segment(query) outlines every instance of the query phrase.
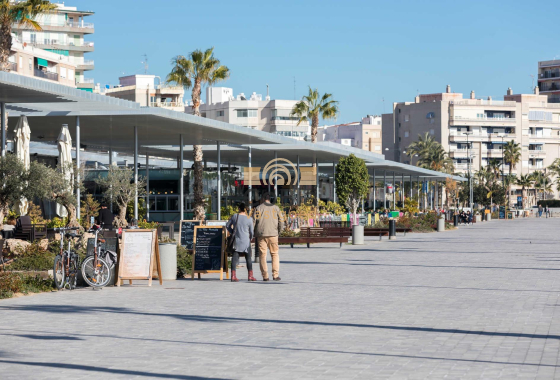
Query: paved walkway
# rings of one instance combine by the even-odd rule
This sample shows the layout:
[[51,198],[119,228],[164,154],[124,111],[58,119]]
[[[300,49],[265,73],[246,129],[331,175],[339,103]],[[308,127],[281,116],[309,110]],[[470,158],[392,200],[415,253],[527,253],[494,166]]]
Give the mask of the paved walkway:
[[90,290],[66,291],[0,301],[0,379],[119,378],[210,379],[467,379],[560,378],[560,251],[560,219],[532,219],[484,223],[438,234],[410,234],[395,241],[370,242],[364,247],[322,245],[315,248],[282,248],[282,283],[231,283],[214,280],[166,282],[164,286],[109,288],[96,292]]

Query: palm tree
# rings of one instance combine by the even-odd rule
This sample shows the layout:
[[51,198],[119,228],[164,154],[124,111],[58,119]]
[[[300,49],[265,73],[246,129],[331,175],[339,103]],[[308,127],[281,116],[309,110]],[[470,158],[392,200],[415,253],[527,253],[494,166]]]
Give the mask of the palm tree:
[[42,13],[47,13],[56,9],[56,5],[46,0],[29,0],[21,2],[14,2],[10,0],[0,0],[0,71],[10,71],[9,58],[12,45],[12,25],[15,24],[22,26],[30,27],[36,30],[42,30],[39,22],[35,20],[36,16]]
[[522,187],[522,206],[524,210],[526,208],[526,204],[525,200],[526,198],[525,189],[531,187],[533,180],[532,176],[530,174],[526,174],[524,175],[520,175],[520,176],[517,180],[517,185]]
[[319,115],[324,119],[331,119],[336,118],[339,112],[338,106],[338,102],[332,99],[332,94],[326,93],[322,96],[320,96],[317,89],[313,90],[310,86],[308,95],[302,97],[302,100],[296,103],[293,108],[290,115],[299,119],[297,124],[298,126],[303,122],[309,121],[311,118],[311,139],[312,143],[315,143],[317,138],[317,131],[319,123]]
[[[213,52],[214,48],[210,48],[205,51],[197,50],[190,53],[187,57],[183,56],[178,56],[173,59],[173,68],[171,72],[167,77],[167,82],[176,84],[182,86],[186,89],[192,89],[193,115],[200,116],[201,91],[203,85],[212,85],[217,82],[225,80],[229,77],[230,71],[226,66],[220,65],[220,61],[214,57]],[[204,220],[205,216],[205,203],[203,193],[203,153],[201,145],[193,145],[194,171],[194,178],[193,189],[194,201],[193,206],[195,220]]]
[[499,178],[500,180],[501,173],[501,169],[500,171],[501,164],[500,160],[493,158],[491,159],[490,159],[487,166],[487,170],[493,174],[494,180],[496,182]]
[[[503,151],[504,163],[507,163],[509,166],[509,176],[513,175],[512,174],[512,170],[516,168],[516,164],[520,161],[521,157],[521,149],[520,145],[513,140],[507,142],[503,147]],[[508,204],[511,204],[510,195],[511,191],[510,186],[507,186],[508,194]],[[510,185],[515,182],[510,181]]]
[[550,174],[545,172],[539,171],[537,171],[533,173],[534,177],[535,187],[537,189],[541,192],[543,196],[543,200],[545,200],[546,196],[547,193],[551,193],[552,191],[552,182],[553,182],[550,177]]
[[419,135],[418,140],[410,144],[407,149],[407,154],[411,157],[418,154],[418,157],[424,157],[428,156],[435,146],[440,143],[435,141],[433,137],[427,132],[423,135]]

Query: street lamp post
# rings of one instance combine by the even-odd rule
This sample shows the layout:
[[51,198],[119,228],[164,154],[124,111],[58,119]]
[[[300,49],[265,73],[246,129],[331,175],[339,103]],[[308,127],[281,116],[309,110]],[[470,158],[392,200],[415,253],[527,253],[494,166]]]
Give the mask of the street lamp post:
[[472,158],[470,153],[469,136],[473,133],[471,132],[465,132],[462,134],[467,136],[467,149],[468,163],[467,161],[468,166],[469,186],[469,205],[471,210],[471,214],[474,210],[473,209],[473,188],[471,170],[471,162]]
[[[504,157],[504,135],[501,135],[502,143],[501,148],[502,152],[501,153],[502,157],[501,170],[501,175],[502,185],[504,193],[505,196],[506,194],[506,190],[504,178],[504,164],[505,166]],[[510,207],[509,206],[509,201],[508,204],[506,208]],[[509,198],[509,193],[507,198],[508,200]]]

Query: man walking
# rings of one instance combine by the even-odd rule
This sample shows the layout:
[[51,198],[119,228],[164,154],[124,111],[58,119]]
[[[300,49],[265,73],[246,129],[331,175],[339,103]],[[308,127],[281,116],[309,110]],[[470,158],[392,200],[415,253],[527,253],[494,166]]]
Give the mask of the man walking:
[[109,209],[108,209],[106,204],[102,204],[101,206],[101,210],[99,212],[98,219],[98,223],[101,227],[103,229],[107,229],[111,231],[112,231],[113,228],[113,224],[114,216]]
[[267,253],[267,247],[270,252],[272,260],[272,272],[274,281],[280,281],[279,272],[280,261],[279,256],[278,237],[284,226],[284,218],[279,208],[275,205],[271,204],[270,200],[271,196],[269,192],[264,195],[264,202],[256,208],[254,214],[255,226],[254,231],[257,241],[260,258],[260,269],[263,277],[263,281],[269,281],[268,268],[266,259]]

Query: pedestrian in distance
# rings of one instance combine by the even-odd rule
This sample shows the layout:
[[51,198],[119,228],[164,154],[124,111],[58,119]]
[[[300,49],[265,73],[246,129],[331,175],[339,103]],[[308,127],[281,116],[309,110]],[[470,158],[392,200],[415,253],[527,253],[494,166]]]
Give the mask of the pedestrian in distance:
[[254,233],[254,227],[252,218],[247,213],[246,207],[245,203],[238,203],[238,213],[234,214],[225,225],[229,233],[234,235],[231,272],[231,281],[235,283],[239,281],[236,275],[236,271],[240,255],[244,255],[245,257],[248,273],[248,281],[256,281],[253,275],[251,248],[251,243]]
[[280,266],[278,238],[284,227],[284,217],[278,207],[270,202],[271,196],[268,192],[264,196],[264,202],[256,208],[254,213],[255,233],[255,237],[257,238],[260,257],[260,269],[264,281],[269,281],[268,268],[266,257],[267,257],[267,248],[270,252],[272,263],[272,272],[274,281],[280,281],[279,272]]
[[101,210],[99,211],[98,220],[98,226],[99,224],[102,229],[107,229],[111,231],[112,231],[113,227],[114,216],[111,211],[107,208],[107,204],[102,204],[101,206]]
[[539,204],[538,208],[538,212],[539,218],[542,217],[543,209],[542,205]]

